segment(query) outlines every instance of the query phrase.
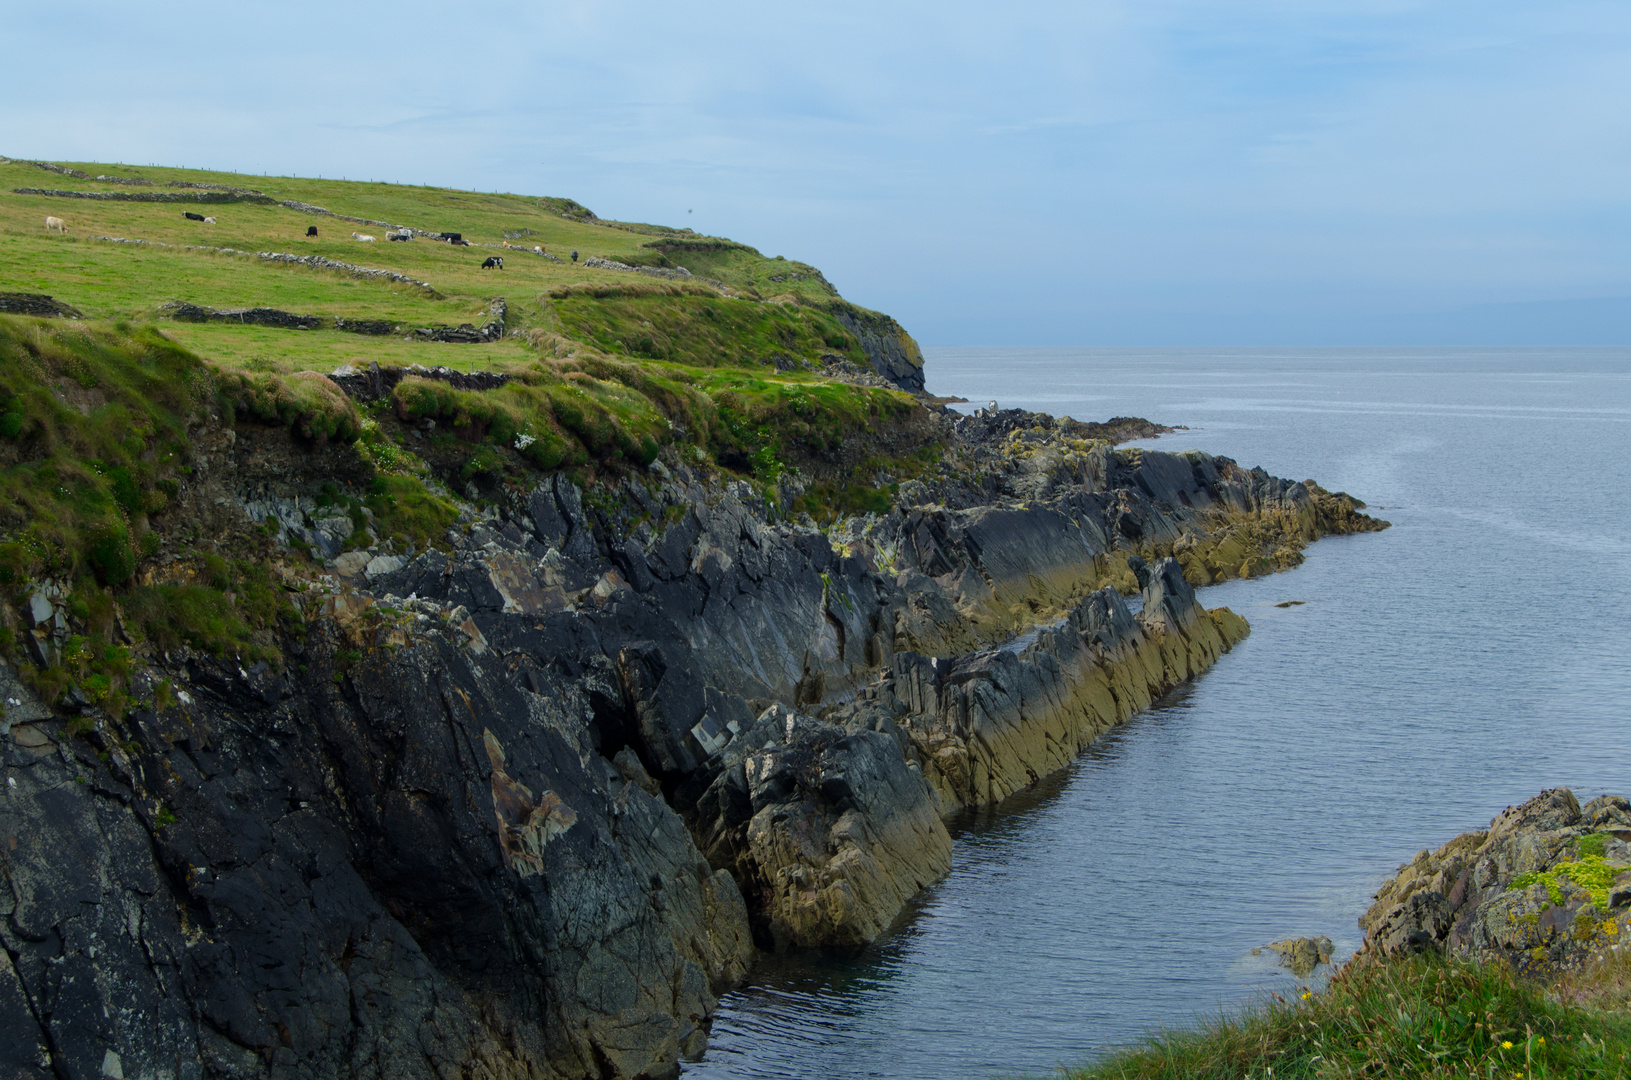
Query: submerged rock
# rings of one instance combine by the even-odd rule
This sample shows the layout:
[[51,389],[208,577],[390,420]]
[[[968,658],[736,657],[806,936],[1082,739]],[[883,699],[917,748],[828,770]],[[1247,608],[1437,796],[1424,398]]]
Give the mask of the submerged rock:
[[1300,978],[1307,977],[1319,964],[1329,963],[1333,954],[1333,944],[1329,938],[1321,936],[1313,938],[1306,937],[1280,940],[1266,946],[1280,955],[1280,962]]

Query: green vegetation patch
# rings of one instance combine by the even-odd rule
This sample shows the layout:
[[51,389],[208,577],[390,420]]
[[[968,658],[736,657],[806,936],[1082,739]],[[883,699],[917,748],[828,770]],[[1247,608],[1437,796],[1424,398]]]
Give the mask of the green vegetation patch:
[[[597,461],[624,461],[645,465],[656,459],[662,444],[672,439],[673,427],[655,399],[623,383],[596,378],[582,371],[561,371],[538,363],[501,388],[485,391],[459,390],[442,381],[409,376],[398,383],[391,398],[397,415],[404,423],[433,418],[439,428],[468,443],[508,446],[540,470]],[[466,470],[485,471],[501,467],[497,458],[475,451]]]
[[[1556,866],[1549,870],[1525,873],[1513,878],[1508,891],[1526,889],[1536,884],[1545,884],[1552,903],[1559,904],[1564,902],[1563,880],[1567,880],[1575,889],[1587,892],[1598,909],[1606,912],[1609,908],[1609,895],[1614,879],[1629,868],[1623,864],[1608,862],[1601,853],[1586,853],[1595,837],[1586,837],[1578,846],[1581,853],[1575,861]],[[1603,845],[1599,844],[1595,848],[1600,852]]]
[[600,298],[562,290],[565,298],[551,299],[551,307],[565,334],[608,352],[699,367],[791,366],[796,362],[835,353],[863,366],[869,363],[859,341],[829,314],[789,303],[755,303],[709,295],[663,295],[652,289],[644,295]]
[[450,502],[431,493],[417,477],[397,475],[376,475],[371,482],[369,494],[362,502],[374,513],[373,529],[384,539],[393,539],[399,544],[412,543],[418,547],[445,546],[445,533],[457,519],[458,511]]
[[164,651],[183,644],[219,657],[233,656],[252,661],[281,662],[281,653],[269,643],[272,632],[302,633],[303,619],[265,565],[243,560],[226,560],[212,554],[204,555],[203,582],[140,586],[121,599],[128,626],[137,637]]
[[1540,987],[1518,981],[1508,970],[1419,958],[1385,963],[1351,962],[1322,993],[1302,992],[1293,1003],[1279,999],[1191,1030],[1163,1033],[1087,1067],[1063,1073],[1073,1080],[1192,1080],[1274,1076],[1278,1080],[1310,1080],[1341,1077],[1427,1077],[1622,1078],[1631,1073],[1631,1017],[1558,1003]]
[[128,581],[142,552],[150,516],[163,512],[178,489],[175,475],[184,467],[188,421],[213,396],[214,385],[204,365],[150,328],[132,331],[0,317],[0,583],[13,584],[42,573],[74,580],[90,571],[105,585]]
[[288,427],[308,440],[353,442],[362,434],[361,418],[353,402],[331,379],[319,373],[304,371],[284,377],[269,374],[249,375],[238,372],[217,372],[222,394],[233,406],[239,416],[264,423]]

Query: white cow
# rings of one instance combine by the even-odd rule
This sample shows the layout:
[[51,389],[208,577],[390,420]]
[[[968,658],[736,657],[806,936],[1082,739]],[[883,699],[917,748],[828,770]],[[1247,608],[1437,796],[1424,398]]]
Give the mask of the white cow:
[[66,234],[66,224],[63,219],[53,216],[47,216],[45,220],[45,229],[48,231],[55,231]]
[[207,216],[203,219],[204,223],[211,224],[217,224],[216,219],[212,217]]
[[353,239],[362,242],[375,242],[376,240],[375,236],[353,232],[352,235]]

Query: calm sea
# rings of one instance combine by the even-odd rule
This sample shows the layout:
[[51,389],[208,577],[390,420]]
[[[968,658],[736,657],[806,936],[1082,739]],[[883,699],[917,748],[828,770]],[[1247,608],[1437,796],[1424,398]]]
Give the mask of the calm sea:
[[1244,613],[1254,632],[1209,673],[1101,741],[1069,770],[987,816],[959,823],[954,869],[887,938],[859,956],[771,958],[722,1003],[705,1060],[686,1067],[686,1077],[975,1078],[1043,1074],[1155,1029],[1183,1024],[1296,981],[1253,948],[1289,935],[1328,934],[1344,955],[1360,942],[1355,922],[1378,883],[1401,862],[1549,786],[1568,785],[1580,796],[1631,791],[1631,350],[928,349],[931,391],[1093,420],[1132,414],[1190,429],[1139,445],[1207,451],[1357,495],[1395,526],[1384,533],[1321,540],[1293,572],[1205,589],[1202,602]]

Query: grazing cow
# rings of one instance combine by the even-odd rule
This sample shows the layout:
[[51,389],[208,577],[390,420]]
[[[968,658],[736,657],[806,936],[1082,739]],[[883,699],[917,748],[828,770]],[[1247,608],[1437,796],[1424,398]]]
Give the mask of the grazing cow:
[[204,223],[211,224],[217,224],[215,217],[207,216],[203,218]]
[[484,260],[480,268],[486,269],[493,268],[503,270],[503,258],[499,256],[490,256]]
[[573,250],[570,255],[571,260],[574,264],[578,261],[579,257],[579,251]]
[[206,221],[203,215],[192,212],[184,212],[184,217],[188,220],[200,222]]
[[308,237],[314,237],[318,236],[318,230],[316,225],[312,225],[308,227],[305,235]]
[[47,216],[45,220],[45,229],[48,231],[55,231],[66,234],[66,224],[63,219],[53,216]]
[[533,252],[541,255],[545,253],[543,246],[536,246],[536,245],[532,248]]
[[351,235],[354,240],[361,242],[375,242],[376,238],[374,236],[353,232]]

